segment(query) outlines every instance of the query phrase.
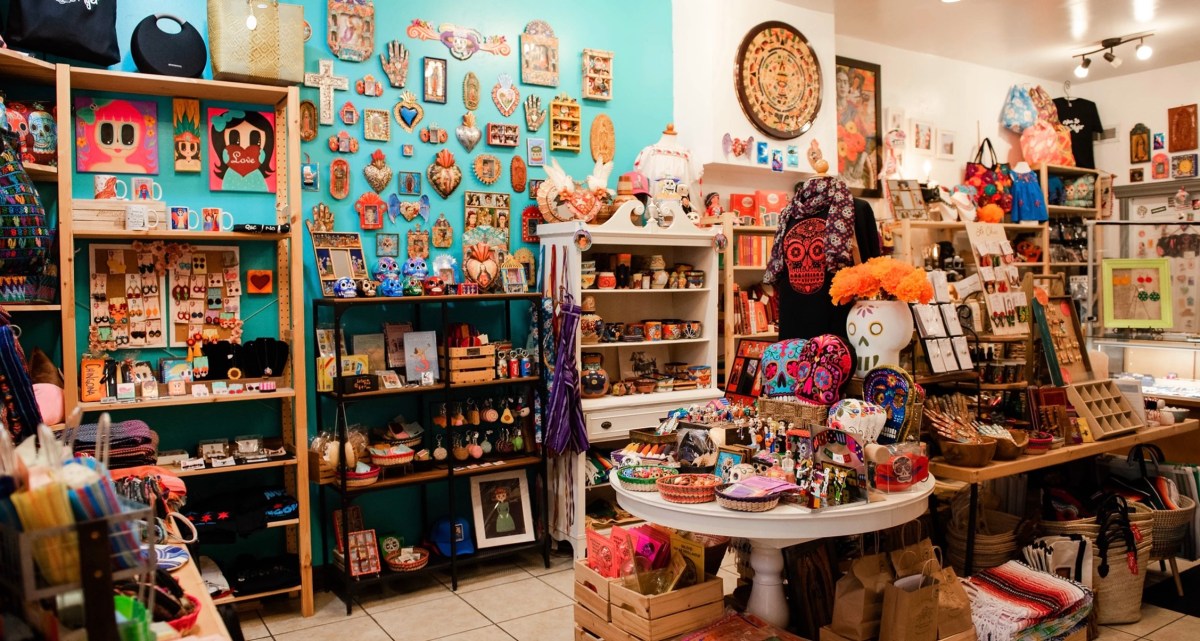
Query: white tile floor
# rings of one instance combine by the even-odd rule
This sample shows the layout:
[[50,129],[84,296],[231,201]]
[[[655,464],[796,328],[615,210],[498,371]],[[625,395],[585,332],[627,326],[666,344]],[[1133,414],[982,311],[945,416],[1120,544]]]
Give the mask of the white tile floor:
[[[362,596],[349,616],[345,616],[344,604],[329,591],[316,594],[317,614],[309,619],[299,616],[297,600],[273,601],[260,610],[241,613],[242,630],[247,641],[262,639],[284,641],[529,641],[574,641],[572,559],[553,555],[551,569],[544,568],[539,556],[531,554],[510,561],[482,564],[461,577],[457,593],[450,590],[448,575],[428,575],[387,588],[385,592]],[[1141,620],[1133,624],[1102,627],[1099,641],[1200,641],[1200,618],[1145,605]],[[737,574],[730,555],[718,573],[724,580],[727,594],[736,584]],[[1169,576],[1154,569],[1146,576],[1149,582],[1169,580]],[[1193,564],[1180,564],[1181,571]]]

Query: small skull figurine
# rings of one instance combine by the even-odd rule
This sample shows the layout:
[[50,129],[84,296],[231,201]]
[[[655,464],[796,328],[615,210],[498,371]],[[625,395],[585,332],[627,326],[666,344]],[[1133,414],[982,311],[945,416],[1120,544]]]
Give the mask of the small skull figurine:
[[385,558],[389,558],[393,556],[397,555],[401,552],[402,546],[401,540],[397,537],[393,535],[389,535],[383,537],[380,543]]
[[402,272],[404,276],[413,277],[422,279],[428,276],[428,270],[426,262],[423,258],[410,258],[403,264]]
[[52,115],[44,109],[42,105],[35,102],[28,118],[29,133],[33,141],[32,153],[36,161],[42,163],[48,163],[55,158],[57,151],[57,130],[55,121]]
[[439,276],[429,276],[424,279],[422,283],[425,295],[442,295],[444,292],[444,282]]
[[336,297],[343,298],[355,298],[357,295],[357,288],[354,280],[348,277],[338,278],[332,287]]
[[364,280],[361,285],[362,292],[364,297],[376,297],[378,284],[375,280]]
[[405,296],[420,296],[424,294],[424,288],[420,277],[414,276],[409,276],[404,280],[403,292]]
[[391,257],[380,257],[378,260],[372,275],[373,275],[376,281],[383,281],[390,278],[397,278],[400,271],[397,261]]
[[404,295],[402,280],[395,278],[390,278],[383,281],[379,286],[377,291],[380,296],[389,297],[400,297]]

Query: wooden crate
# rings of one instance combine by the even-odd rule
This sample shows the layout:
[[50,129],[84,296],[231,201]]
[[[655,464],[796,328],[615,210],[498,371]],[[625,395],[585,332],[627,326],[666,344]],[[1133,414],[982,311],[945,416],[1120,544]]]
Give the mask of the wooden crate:
[[576,602],[575,609],[576,636],[577,640],[592,641],[599,639],[603,641],[644,641],[619,629],[612,623],[600,617]]
[[320,485],[331,484],[336,481],[336,468],[325,463],[322,456],[310,450],[305,450],[309,474],[309,480],[313,483]]
[[147,223],[158,223],[148,228],[160,231],[169,229],[166,205],[163,201],[138,201],[107,199],[100,200],[90,199],[74,199],[72,206],[72,217],[74,230],[99,231],[125,231],[126,209],[129,205],[138,205],[146,207],[149,212]]
[[610,621],[610,586],[615,580],[604,577],[587,565],[586,560],[577,560],[575,564],[575,571],[574,596],[577,604],[582,605],[604,621]]
[[617,583],[610,584],[610,614],[613,627],[643,641],[659,641],[701,628],[719,619],[724,614],[723,591],[723,580],[709,574],[705,581],[696,585],[660,595],[650,596],[640,594]]
[[495,360],[496,348],[493,344],[475,347],[461,347],[439,348],[439,362],[445,376],[453,384],[483,382],[496,380],[496,364]]

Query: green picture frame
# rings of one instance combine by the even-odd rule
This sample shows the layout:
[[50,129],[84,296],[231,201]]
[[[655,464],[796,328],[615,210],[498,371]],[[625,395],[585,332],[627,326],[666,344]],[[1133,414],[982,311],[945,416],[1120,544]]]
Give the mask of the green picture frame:
[[1172,292],[1170,286],[1169,260],[1165,258],[1149,259],[1108,259],[1102,262],[1102,304],[1104,328],[1167,329],[1173,326]]

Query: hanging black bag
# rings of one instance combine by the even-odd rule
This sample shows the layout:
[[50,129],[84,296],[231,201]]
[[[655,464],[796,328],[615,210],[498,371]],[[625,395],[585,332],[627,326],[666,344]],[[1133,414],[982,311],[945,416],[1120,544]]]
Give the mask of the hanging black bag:
[[11,0],[9,18],[5,38],[9,46],[106,66],[113,65],[121,61],[116,31],[117,0]]

